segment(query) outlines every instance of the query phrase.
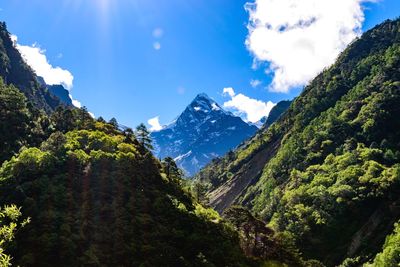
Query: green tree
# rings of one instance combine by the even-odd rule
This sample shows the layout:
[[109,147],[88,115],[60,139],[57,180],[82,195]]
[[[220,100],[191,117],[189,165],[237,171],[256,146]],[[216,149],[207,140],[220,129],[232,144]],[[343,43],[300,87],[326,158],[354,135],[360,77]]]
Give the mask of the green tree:
[[106,123],[105,119],[101,116],[97,118],[97,121],[102,123]]
[[56,130],[65,133],[74,129],[75,125],[75,120],[74,115],[71,109],[64,106],[59,106],[51,116],[51,119]]
[[367,264],[363,266],[368,267],[384,267],[399,266],[400,264],[400,224],[396,222],[394,231],[391,235],[387,236],[385,243],[383,247],[383,251],[377,254],[374,260],[371,264]]
[[26,144],[27,135],[29,134],[29,127],[30,113],[27,107],[27,102],[26,98],[18,89],[13,86],[6,86],[0,76],[0,163],[17,153],[20,148],[21,147]]
[[5,206],[0,209],[0,267],[6,267],[11,266],[11,256],[5,252],[5,246],[14,239],[15,234],[19,227],[25,226],[30,220],[29,218],[19,223],[20,218],[22,215],[20,209],[13,205],[9,206]]
[[154,149],[153,148],[152,144],[152,140],[150,136],[150,133],[147,128],[142,122],[141,124],[136,127],[136,135],[139,142],[142,146],[150,150]]
[[205,183],[198,181],[194,181],[192,185],[192,193],[196,200],[201,203],[208,203],[207,192],[207,186]]
[[118,122],[116,118],[111,118],[109,122],[108,123],[114,127],[116,129],[118,129]]
[[163,169],[166,174],[168,179],[173,180],[178,180],[182,178],[182,172],[176,164],[176,163],[173,158],[169,157],[167,157],[163,159],[162,164]]

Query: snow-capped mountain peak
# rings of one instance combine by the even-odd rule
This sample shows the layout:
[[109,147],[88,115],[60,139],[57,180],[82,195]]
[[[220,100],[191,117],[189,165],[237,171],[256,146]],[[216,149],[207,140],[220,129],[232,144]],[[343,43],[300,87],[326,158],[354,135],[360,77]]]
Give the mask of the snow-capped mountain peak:
[[258,128],[245,122],[239,117],[235,116],[231,113],[226,111],[215,101],[203,93],[196,96],[193,101],[189,104],[178,118],[172,123],[160,130],[151,134],[155,144],[156,150],[154,151],[158,157],[163,158],[169,156],[176,159],[178,164],[186,173],[189,176],[193,175],[214,158],[223,155],[231,149],[235,148],[243,141],[255,134]]
[[191,111],[204,113],[208,113],[214,111],[226,112],[219,106],[219,104],[212,99],[207,95],[203,93],[200,94],[196,96],[196,97],[187,108],[187,111]]

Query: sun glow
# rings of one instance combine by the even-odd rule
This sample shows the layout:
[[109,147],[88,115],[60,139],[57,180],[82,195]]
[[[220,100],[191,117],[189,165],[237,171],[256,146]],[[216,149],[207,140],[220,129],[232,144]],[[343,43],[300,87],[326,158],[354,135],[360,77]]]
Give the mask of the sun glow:
[[119,2],[116,0],[68,0],[64,0],[64,6],[67,8],[71,7],[76,10],[77,10],[85,6],[88,6],[94,11],[102,16],[108,16],[111,10],[112,11],[115,7],[115,5]]
[[112,2],[115,2],[115,0],[95,0],[96,3],[102,15],[107,15],[111,7]]

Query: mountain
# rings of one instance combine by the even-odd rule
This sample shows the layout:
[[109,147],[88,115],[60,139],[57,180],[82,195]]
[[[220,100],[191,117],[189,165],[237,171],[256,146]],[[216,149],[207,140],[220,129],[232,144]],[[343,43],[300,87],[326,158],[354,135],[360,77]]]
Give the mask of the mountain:
[[59,99],[50,93],[46,87],[40,85],[35,74],[31,68],[27,65],[19,52],[15,47],[4,22],[0,22],[0,76],[6,84],[12,84],[22,91],[32,104],[39,109],[41,109],[48,113],[54,110],[60,103]]
[[[205,207],[193,195],[194,191],[183,180],[174,162],[170,160],[158,161],[146,147],[147,136],[135,136],[132,130],[121,126],[112,118],[108,124],[102,119],[94,120],[85,108],[70,108],[57,100],[57,105],[51,106],[43,96],[52,97],[40,81],[26,65],[16,50],[8,43],[8,50],[2,50],[0,72],[3,76],[0,80],[0,196],[0,250],[1,266],[58,266],[212,266],[255,267],[281,264],[302,263],[297,254],[275,237],[271,230],[247,213],[234,223],[239,227],[243,225],[257,226],[247,238],[213,210]],[[198,102],[193,108],[198,111],[205,108],[219,109],[205,96],[199,96]],[[62,98],[67,95],[64,88],[55,87],[55,92]],[[263,250],[253,254],[254,243],[259,247],[261,243]],[[243,211],[231,211],[232,220],[238,214]],[[193,116],[200,120],[201,115],[194,113]],[[249,234],[248,226],[245,233]]]
[[[311,267],[334,266],[392,267],[400,264],[400,48],[400,19],[378,25],[353,42],[339,57],[336,63],[319,74],[272,124],[257,131],[253,137],[222,157],[216,158],[197,175],[195,183],[184,181],[175,163],[170,158],[160,161],[148,150],[150,139],[146,130],[135,136],[132,130],[120,127],[116,120],[93,119],[85,109],[72,109],[62,105],[54,110],[40,92],[47,93],[30,70],[22,71],[25,66],[21,58],[0,47],[0,158],[0,251],[1,265],[10,266],[10,261],[17,266],[228,266],[236,267],[287,266]],[[214,139],[221,132],[232,138],[229,120],[241,122],[202,93],[194,100],[174,123],[164,128],[172,137],[181,134],[204,142],[209,137],[199,132],[221,125],[210,133]],[[207,200],[222,216],[200,203]],[[184,142],[176,139],[178,148]]]
[[51,94],[59,99],[62,104],[69,107],[74,107],[73,102],[72,104],[72,99],[70,95],[68,90],[62,85],[61,84],[57,85],[47,85],[42,77],[38,76],[37,79],[40,85],[41,85],[47,89]]
[[185,171],[186,175],[191,176],[216,157],[221,156],[237,146],[245,140],[253,136],[258,129],[256,126],[247,124],[240,118],[225,110],[205,94],[199,94],[173,123],[159,131],[154,132],[150,135],[153,138],[156,157],[163,158],[169,156],[175,158],[178,165]]
[[251,123],[251,125],[253,125],[260,129],[261,128],[262,128],[265,123],[266,122],[268,117],[266,116],[263,117],[258,121],[254,123]]
[[61,85],[48,85],[47,88],[50,93],[58,98],[62,104],[63,104],[70,107],[74,107],[73,103],[68,90],[63,87],[65,86]]
[[263,124],[261,125],[265,128],[267,128],[271,126],[274,122],[278,120],[283,113],[288,109],[292,102],[293,101],[285,100],[277,103],[271,110],[268,116],[269,117],[264,117]]
[[[273,124],[267,129],[263,129],[247,142],[232,153],[212,163],[202,170],[196,178],[207,185],[210,205],[222,212],[235,205],[242,205],[261,217],[273,229],[279,234],[289,237],[305,258],[318,260],[328,266],[360,266],[369,261],[374,261],[376,266],[394,266],[400,262],[390,251],[400,251],[394,240],[398,239],[398,227],[393,233],[394,225],[400,218],[400,123],[399,119],[400,113],[400,19],[393,21],[386,21],[365,33],[351,44],[338,58],[336,63],[317,76],[290,105],[289,109]],[[382,258],[391,259],[382,265]],[[383,246],[383,252],[373,259]],[[384,246],[385,238],[392,232]]]
[[272,125],[275,121],[279,119],[279,118],[289,107],[292,101],[286,100],[285,100],[277,103],[271,110],[268,116],[266,116],[260,119],[258,122],[252,124],[258,127],[260,129],[264,127],[265,128],[267,128]]
[[[39,118],[32,117],[33,108],[26,97],[13,86],[6,85],[0,79],[0,125],[2,146],[18,138],[18,146],[31,138],[30,125],[35,125],[35,131],[43,133],[35,136],[36,143],[10,154],[0,150],[0,156],[9,155],[0,168],[0,208],[1,217],[0,228],[3,233],[0,237],[2,265],[9,266],[10,259],[5,255],[12,254],[12,263],[16,266],[214,266],[259,266],[256,260],[247,258],[240,248],[238,233],[225,223],[215,211],[202,207],[181,185],[181,177],[165,171],[168,166],[156,159],[135,137],[131,131],[120,131],[118,126],[95,120],[83,109],[57,108],[49,117],[42,112]],[[9,128],[9,132],[2,131]]]

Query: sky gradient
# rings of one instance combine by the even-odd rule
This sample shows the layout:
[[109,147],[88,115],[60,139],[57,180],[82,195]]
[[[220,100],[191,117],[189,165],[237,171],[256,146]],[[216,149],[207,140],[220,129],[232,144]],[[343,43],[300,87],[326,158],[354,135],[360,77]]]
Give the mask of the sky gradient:
[[[255,50],[251,52],[245,44],[248,35],[249,11],[244,8],[247,1],[239,0],[215,0],[211,1],[191,0],[32,0],[14,0],[0,2],[0,19],[6,22],[10,32],[18,37],[18,44],[25,46],[36,44],[52,66],[68,70],[73,76],[72,95],[97,116],[102,116],[106,119],[116,117],[120,123],[132,127],[158,115],[162,124],[166,124],[173,120],[198,93],[204,92],[221,104],[228,101],[234,101],[229,94],[222,95],[224,88],[233,88],[236,95],[248,98],[246,104],[252,105],[270,101],[274,103],[295,97],[302,89],[301,85],[292,87],[286,93],[270,91],[274,73],[266,73],[266,68],[271,65],[265,60],[254,67]],[[399,16],[400,0],[383,0],[376,3],[363,3],[365,19],[361,29],[364,31],[385,20]],[[279,14],[289,14],[282,6],[273,11]]]

